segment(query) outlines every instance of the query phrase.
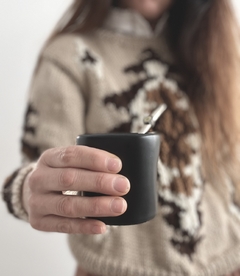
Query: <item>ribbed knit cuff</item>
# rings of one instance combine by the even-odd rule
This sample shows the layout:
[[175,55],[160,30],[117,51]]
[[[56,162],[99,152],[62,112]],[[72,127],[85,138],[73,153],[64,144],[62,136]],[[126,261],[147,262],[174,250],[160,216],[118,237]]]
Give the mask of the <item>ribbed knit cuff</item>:
[[22,189],[24,181],[26,177],[33,169],[35,165],[35,163],[31,163],[25,167],[20,169],[16,171],[7,179],[6,180],[3,189],[3,198],[7,205],[9,212],[13,214],[16,217],[23,220],[28,221],[28,215],[23,206],[22,197]]

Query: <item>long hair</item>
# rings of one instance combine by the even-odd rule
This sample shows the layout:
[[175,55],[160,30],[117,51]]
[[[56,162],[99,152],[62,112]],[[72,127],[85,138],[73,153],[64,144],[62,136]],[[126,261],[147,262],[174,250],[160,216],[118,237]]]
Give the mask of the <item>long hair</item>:
[[[236,149],[238,130],[236,119],[237,110],[236,106],[238,87],[237,77],[239,72],[238,67],[238,47],[237,40],[238,36],[236,19],[234,15],[230,0],[174,0],[169,12],[169,18],[167,23],[168,33],[168,42],[172,51],[179,63],[185,76],[187,84],[186,92],[190,98],[198,119],[203,142],[203,155],[205,159],[205,169],[209,175],[214,172],[216,176],[223,168],[233,176],[236,172],[233,165],[236,164]],[[93,30],[101,25],[111,5],[115,4],[119,1],[103,0],[99,1],[91,0],[75,0],[68,12],[62,19],[57,29],[52,37],[65,33],[74,32],[81,33]]]
[[238,76],[240,72],[239,61],[239,41],[238,26],[236,18],[229,0],[186,0],[182,1],[176,0],[170,12],[169,24],[170,34],[169,40],[173,50],[185,72],[188,85],[187,92],[195,110],[199,123],[203,141],[203,153],[205,160],[205,169],[208,175],[219,178],[223,177],[221,172],[226,171],[235,181],[239,181],[239,164],[237,156],[237,145],[239,142],[239,127],[237,121],[239,115],[238,110],[238,103],[240,103],[240,93],[238,81]]

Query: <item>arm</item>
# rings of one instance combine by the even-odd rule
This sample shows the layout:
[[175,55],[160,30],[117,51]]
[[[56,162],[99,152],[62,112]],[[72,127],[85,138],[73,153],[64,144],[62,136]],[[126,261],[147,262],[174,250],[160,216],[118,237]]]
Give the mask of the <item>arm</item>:
[[[68,146],[73,144],[76,136],[84,132],[84,121],[85,105],[81,90],[69,72],[48,60],[43,60],[34,79],[29,100],[29,106],[24,129],[23,142],[23,153],[29,165],[19,170],[16,176],[8,183],[8,187],[14,189],[18,175],[22,173],[22,177],[18,182],[19,191],[22,190],[25,214],[28,215],[28,220],[34,228],[45,231],[54,231],[72,233],[102,233],[106,227],[103,223],[95,220],[81,219],[81,217],[94,216],[118,216],[126,210],[126,202],[120,196],[126,193],[129,189],[129,184],[128,180],[115,174],[121,169],[121,163],[119,159],[106,152],[81,146]],[[112,197],[86,198],[62,195],[62,190],[75,190],[79,191],[86,190],[112,195]],[[20,203],[22,203],[21,196],[19,192]],[[29,169],[23,174],[24,168]]]

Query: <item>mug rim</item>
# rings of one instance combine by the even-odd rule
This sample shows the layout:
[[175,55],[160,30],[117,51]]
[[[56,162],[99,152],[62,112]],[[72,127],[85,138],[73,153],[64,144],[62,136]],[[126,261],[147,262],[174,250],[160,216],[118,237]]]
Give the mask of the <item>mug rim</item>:
[[160,135],[159,133],[155,132],[142,133],[132,132],[133,133],[127,132],[115,132],[111,133],[91,133],[81,134],[77,136],[77,139],[83,136],[86,137],[92,137],[90,136],[101,137],[108,136],[108,137],[112,136],[113,137],[118,136],[116,137],[123,136],[130,136],[134,137],[134,136],[138,137],[141,136],[139,137],[146,136],[151,136]]

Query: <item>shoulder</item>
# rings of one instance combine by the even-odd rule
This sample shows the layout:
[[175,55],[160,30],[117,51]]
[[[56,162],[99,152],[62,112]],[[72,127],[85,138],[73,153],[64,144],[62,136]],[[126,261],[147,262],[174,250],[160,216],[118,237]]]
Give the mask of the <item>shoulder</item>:
[[40,56],[40,60],[44,63],[52,64],[56,66],[69,75],[79,82],[83,82],[84,76],[85,74],[83,61],[85,61],[86,57],[89,58],[89,53],[92,53],[93,44],[93,40],[96,39],[93,34],[61,34],[49,40],[46,44]]
[[82,60],[85,61],[85,59],[94,58],[100,54],[102,54],[100,50],[102,42],[102,38],[98,34],[98,33],[94,31],[89,33],[83,34],[62,34],[55,37],[48,42],[44,48],[41,55],[43,57],[66,66],[68,67],[74,65],[81,66]]
[[69,65],[69,63],[72,63],[76,61],[79,55],[79,45],[86,45],[87,48],[87,45],[85,41],[84,43],[84,36],[76,34],[63,34],[55,37],[48,42],[44,48],[41,55],[44,59],[45,58],[61,63]]

